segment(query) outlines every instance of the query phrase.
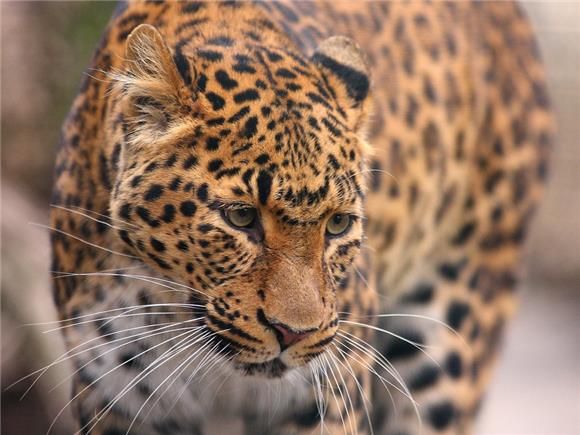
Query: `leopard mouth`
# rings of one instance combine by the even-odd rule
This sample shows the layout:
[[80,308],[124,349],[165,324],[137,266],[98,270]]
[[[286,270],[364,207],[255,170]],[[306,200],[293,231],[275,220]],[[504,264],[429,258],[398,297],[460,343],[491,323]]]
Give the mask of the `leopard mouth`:
[[235,368],[241,371],[245,376],[264,376],[268,378],[280,378],[290,369],[278,356],[276,358],[265,362],[257,363],[239,363],[235,365]]
[[[278,347],[263,340],[210,313],[206,311],[205,324],[208,329],[214,333],[212,339],[217,347],[217,351],[224,357],[229,357],[231,367],[242,376],[253,376],[272,379],[278,379],[283,377],[289,372],[309,363],[313,359],[324,352],[327,346],[335,337],[334,333],[319,340],[303,349],[304,355],[300,352],[289,352],[289,348],[294,349],[295,342],[286,347],[280,342]],[[237,340],[231,335],[241,337],[246,343]],[[230,334],[222,334],[222,330],[227,330]],[[278,341],[282,341],[279,335],[275,335]],[[267,325],[275,333],[275,329]],[[252,346],[252,342],[258,343]],[[335,325],[331,322],[329,326]]]

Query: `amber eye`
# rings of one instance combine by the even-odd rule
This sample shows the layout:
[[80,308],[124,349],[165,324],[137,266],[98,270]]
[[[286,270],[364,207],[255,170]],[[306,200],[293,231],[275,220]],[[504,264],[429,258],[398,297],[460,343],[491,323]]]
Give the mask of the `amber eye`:
[[240,208],[236,209],[232,209],[226,211],[225,215],[227,219],[233,226],[241,228],[247,228],[251,227],[254,223],[256,219],[257,215],[257,210],[254,208]]
[[328,221],[326,226],[326,230],[327,234],[333,236],[337,236],[342,234],[346,232],[349,228],[352,220],[350,215],[338,213],[331,216],[331,217]]

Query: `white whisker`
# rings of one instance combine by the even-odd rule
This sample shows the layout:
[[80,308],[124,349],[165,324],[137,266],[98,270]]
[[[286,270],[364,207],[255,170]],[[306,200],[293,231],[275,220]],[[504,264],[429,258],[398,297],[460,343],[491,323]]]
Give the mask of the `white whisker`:
[[[329,362],[327,356],[323,354],[324,358],[325,359],[333,378],[335,382],[336,387],[338,390],[344,406],[345,410],[347,413],[347,418],[351,424],[351,430],[352,428],[352,422],[350,418],[349,413],[348,406],[345,399],[344,394],[332,367]],[[342,411],[338,402],[334,388],[331,383],[329,378],[329,382],[331,389],[333,395],[342,424],[345,435],[347,434],[346,429],[346,425]],[[346,385],[344,382],[344,378],[342,378],[342,385]],[[352,403],[350,400],[350,394],[349,397],[349,401],[352,409]],[[329,354],[331,357],[332,359],[332,354]]]
[[[403,313],[387,313],[385,314],[363,315],[355,315],[354,317],[359,319],[368,318],[373,318],[375,317],[380,318],[399,317],[416,318],[424,320],[428,320],[440,325],[446,328],[460,339],[465,346],[471,350],[471,346],[459,332],[446,323],[436,318],[431,317],[417,314]],[[345,314],[350,316],[352,313],[344,312],[338,312],[338,314]]]
[[74,235],[58,229],[45,225],[37,223],[29,222],[29,226],[30,225],[46,229],[65,235],[85,244],[112,254],[134,259],[138,259],[139,257],[128,254],[123,253],[106,248],[95,244]]
[[101,220],[98,219],[82,212],[64,207],[52,204],[51,203],[50,207],[58,209],[82,216],[95,222],[100,223],[113,229],[119,230],[123,230],[127,231],[129,229],[125,228],[119,227],[113,225],[108,222]]
[[[187,331],[159,343],[145,350],[120,364],[109,370],[86,386],[79,392],[73,396],[57,414],[48,429],[46,434],[50,433],[55,424],[57,420],[62,414],[67,407],[83,393],[104,377],[126,364],[148,352],[182,336],[186,334],[190,334],[191,332]],[[85,428],[81,428],[81,430]]]
[[186,308],[195,307],[199,307],[203,308],[203,305],[196,304],[170,303],[158,303],[154,304],[147,304],[128,306],[124,307],[88,313],[88,314],[72,317],[60,320],[44,322],[39,322],[23,324],[22,326],[42,326],[63,323],[93,316],[115,312],[122,311],[134,308],[138,308],[167,307],[181,307]]
[[415,342],[390,331],[377,327],[373,325],[369,325],[357,322],[350,321],[344,320],[339,320],[339,323],[344,323],[363,327],[387,334],[399,339],[415,347],[424,354],[439,367],[439,363],[428,353],[424,349],[428,348],[432,348],[432,347]]
[[5,388],[6,391],[15,385],[37,374],[40,374],[34,381],[32,385],[25,392],[22,397],[26,394],[44,373],[52,367],[73,357],[106,345],[111,343],[141,335],[152,333],[148,331],[130,336],[107,341],[96,346],[93,346],[76,353],[72,353],[77,349],[97,340],[101,340],[102,338],[138,329],[149,328],[162,326],[165,328],[178,325],[186,322],[198,320],[198,318],[177,323],[173,322],[150,325],[146,325],[125,329],[102,335],[93,338],[80,344],[75,346],[59,356],[51,363],[30,373],[14,382]]
[[57,331],[61,331],[72,327],[76,327],[80,325],[99,322],[107,320],[104,324],[97,327],[96,329],[99,330],[111,322],[118,319],[132,317],[138,317],[149,316],[162,315],[185,314],[191,314],[191,311],[162,311],[158,312],[136,313],[123,313],[113,316],[105,317],[77,322],[72,324],[66,325],[61,326],[44,331],[42,333],[49,333]]
[[[211,339],[210,341],[206,343],[199,349],[194,352],[189,356],[174,369],[153,391],[147,398],[138,410],[131,422],[125,434],[128,435],[131,429],[135,423],[140,413],[150,400],[161,387],[179,371],[181,375],[181,373],[187,366],[190,362],[196,358],[199,353],[207,346],[211,343]],[[196,343],[195,341],[188,345],[184,350],[192,347]],[[177,375],[169,386],[170,387],[174,383],[178,376]],[[210,333],[199,339],[206,339]],[[161,393],[159,400],[163,395]],[[168,390],[166,388],[165,392]],[[183,368],[183,370],[179,370]]]
[[[372,435],[374,434],[372,423],[368,409],[367,404],[368,400],[365,396],[364,390],[360,384],[349,361],[345,357],[344,363],[346,364],[345,368],[352,378],[359,392],[363,405],[365,412],[366,417],[369,424],[369,428]],[[344,366],[344,364],[339,360],[337,361]]]
[[368,168],[361,171],[351,174],[350,178],[356,177],[354,176],[359,175],[366,173],[372,173],[374,172],[383,173],[389,176],[390,177],[398,184],[399,182],[397,178],[394,175],[387,171],[379,169]]
[[[137,338],[116,346],[97,356],[91,359],[80,367],[75,371],[54,387],[49,391],[52,391],[89,365],[99,358],[117,350],[122,347],[159,335],[173,333],[185,330],[196,331],[204,327],[202,326],[196,326],[192,327],[188,327],[162,330],[163,331],[156,330],[152,333],[149,331],[137,335],[142,335]],[[87,350],[77,353],[77,355],[101,346],[105,346],[113,341],[111,341]],[[179,322],[178,324],[181,324],[186,322]],[[133,338],[134,336],[124,338]],[[172,324],[172,326],[176,326],[176,324]]]
[[[209,295],[199,290],[186,285],[175,282],[170,280],[144,275],[121,274],[115,273],[89,272],[91,273],[84,273],[74,274],[74,276],[104,276],[123,277],[135,279],[150,283],[155,284],[168,289],[186,294],[188,294],[187,292],[178,290],[170,286],[161,283],[169,283],[201,294],[209,298]],[[66,275],[61,275],[55,278],[55,279],[72,275],[65,272],[62,272]]]
[[[90,433],[104,416],[112,409],[114,405],[132,389],[136,385],[152,372],[189,347],[189,345],[204,338],[205,331],[201,337],[195,337],[197,331],[181,334],[175,338],[185,335],[185,337],[158,356],[142,371],[136,376],[116,395],[114,399],[110,402],[85,425],[81,430],[85,429],[89,425],[95,420],[96,420],[89,429],[88,432]],[[125,363],[138,357],[136,356],[125,362]],[[116,367],[117,369],[120,365]]]
[[[123,219],[112,217],[108,215],[97,212],[93,210],[88,209],[77,206],[70,206],[70,210],[78,210],[87,213],[91,213],[97,216],[108,219],[112,221],[116,221],[133,227],[137,229],[139,228],[139,226],[135,224],[128,221],[123,220]],[[52,205],[57,206],[59,205],[52,204],[51,203],[51,207]],[[66,210],[68,209],[63,209]]]
[[[422,421],[418,407],[419,405],[414,399],[402,377],[391,362],[390,362],[371,345],[358,337],[345,331],[350,337],[347,336],[341,333],[340,336],[344,338],[351,343],[351,345],[371,358],[382,368],[396,380],[398,381],[401,386],[402,390],[377,373],[375,369],[369,367],[369,370],[379,378],[394,388],[410,400],[412,404],[419,421],[419,425],[422,426]],[[373,350],[371,351],[367,350],[361,345],[357,343],[357,341],[363,343],[368,348]],[[389,393],[394,406],[395,403],[390,393]],[[346,343],[338,343],[342,345],[346,347]]]
[[[351,346],[357,349],[373,359],[377,364],[397,381],[401,386],[402,390],[398,387],[387,380],[384,381],[387,383],[409,399],[412,400],[411,395],[402,377],[391,362],[389,361],[372,346],[361,339],[352,334],[346,333],[350,335],[350,337],[340,334],[340,336],[349,342]],[[352,349],[345,344],[347,343],[339,343],[347,349]],[[354,337],[357,341],[353,340]]]

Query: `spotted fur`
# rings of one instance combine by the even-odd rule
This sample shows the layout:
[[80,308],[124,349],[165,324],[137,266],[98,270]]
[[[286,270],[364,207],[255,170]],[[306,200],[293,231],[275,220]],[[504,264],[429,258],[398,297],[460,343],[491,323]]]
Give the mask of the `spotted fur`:
[[[104,34],[65,124],[57,161],[52,216],[55,281],[54,300],[65,323],[64,336],[75,366],[73,405],[81,433],[116,434],[131,431],[142,434],[211,433],[216,416],[243,419],[247,433],[312,433],[322,422],[327,433],[418,433],[422,421],[422,433],[470,433],[503,331],[512,311],[518,257],[547,172],[547,157],[553,130],[543,73],[531,28],[514,3],[344,2],[259,3],[223,1],[120,3]],[[255,207],[259,217],[252,228],[239,228],[228,221],[228,212],[243,207]],[[349,216],[349,226],[338,236],[324,230],[335,213]],[[287,343],[281,325],[301,340]],[[275,387],[280,391],[277,404],[265,397]]]

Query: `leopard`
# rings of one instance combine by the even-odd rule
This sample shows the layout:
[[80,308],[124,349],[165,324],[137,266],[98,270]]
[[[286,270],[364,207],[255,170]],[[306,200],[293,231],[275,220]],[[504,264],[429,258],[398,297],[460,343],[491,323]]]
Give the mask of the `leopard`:
[[543,191],[555,129],[543,65],[531,24],[518,3],[505,2],[364,1],[270,1],[135,1],[118,3],[102,36],[65,121],[57,154],[51,213],[53,295],[67,351],[58,361],[71,361],[72,390],[70,403],[79,434],[410,434],[472,434],[508,323],[515,311],[523,245]]

